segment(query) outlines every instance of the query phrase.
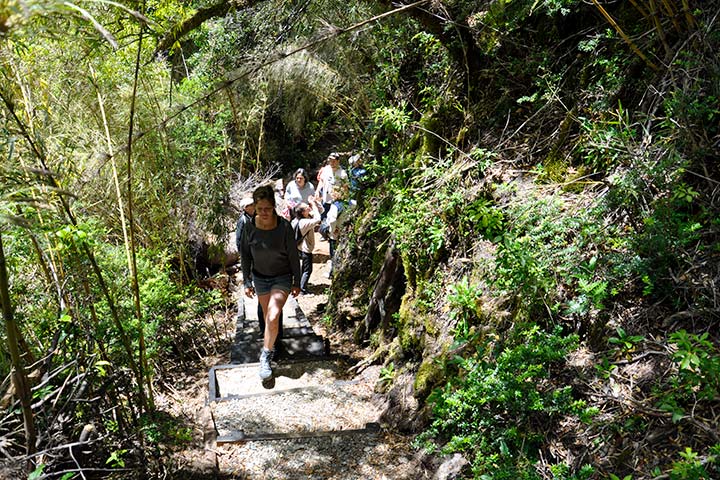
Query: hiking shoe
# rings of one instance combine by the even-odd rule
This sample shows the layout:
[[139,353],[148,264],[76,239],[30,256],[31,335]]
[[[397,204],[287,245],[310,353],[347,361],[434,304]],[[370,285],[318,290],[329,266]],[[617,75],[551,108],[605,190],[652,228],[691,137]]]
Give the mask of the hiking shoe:
[[259,363],[260,361],[259,375],[262,380],[267,379],[272,376],[272,372],[271,363],[274,352],[273,350],[267,350],[263,348],[261,353]]

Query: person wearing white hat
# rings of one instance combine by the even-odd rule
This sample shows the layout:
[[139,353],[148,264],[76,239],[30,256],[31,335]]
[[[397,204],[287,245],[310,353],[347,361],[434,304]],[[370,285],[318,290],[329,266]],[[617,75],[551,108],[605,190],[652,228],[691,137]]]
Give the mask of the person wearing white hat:
[[251,221],[255,213],[255,208],[254,201],[252,197],[244,197],[240,202],[241,213],[239,218],[237,222],[236,231],[236,243],[237,251],[240,252],[241,242],[242,237],[243,229],[246,223]]

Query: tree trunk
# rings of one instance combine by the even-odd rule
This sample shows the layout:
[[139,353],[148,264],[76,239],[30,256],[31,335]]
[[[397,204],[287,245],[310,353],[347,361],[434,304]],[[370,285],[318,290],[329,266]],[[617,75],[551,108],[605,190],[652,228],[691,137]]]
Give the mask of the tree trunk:
[[395,242],[392,240],[386,251],[384,261],[377,278],[364,321],[365,330],[364,335],[368,335],[378,324],[386,325],[386,321],[385,298],[396,276],[400,266],[399,253],[395,247]]

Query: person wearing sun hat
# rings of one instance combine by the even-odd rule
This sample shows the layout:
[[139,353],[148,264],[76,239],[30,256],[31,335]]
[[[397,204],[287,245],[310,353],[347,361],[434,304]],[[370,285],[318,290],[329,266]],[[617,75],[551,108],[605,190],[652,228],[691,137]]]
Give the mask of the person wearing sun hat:
[[245,197],[241,199],[240,204],[241,213],[237,222],[235,235],[237,251],[240,252],[242,234],[245,224],[251,221],[255,214],[255,207],[253,197]]

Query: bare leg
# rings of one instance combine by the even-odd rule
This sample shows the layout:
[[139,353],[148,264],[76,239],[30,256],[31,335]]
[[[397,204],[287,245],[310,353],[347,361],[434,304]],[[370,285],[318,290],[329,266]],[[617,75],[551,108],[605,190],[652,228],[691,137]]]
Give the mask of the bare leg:
[[280,290],[272,290],[269,294],[258,296],[258,300],[264,313],[265,320],[264,341],[264,348],[268,350],[272,350],[274,346],[279,330],[279,318],[282,312],[283,307],[289,295],[287,292]]

